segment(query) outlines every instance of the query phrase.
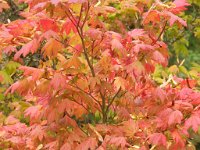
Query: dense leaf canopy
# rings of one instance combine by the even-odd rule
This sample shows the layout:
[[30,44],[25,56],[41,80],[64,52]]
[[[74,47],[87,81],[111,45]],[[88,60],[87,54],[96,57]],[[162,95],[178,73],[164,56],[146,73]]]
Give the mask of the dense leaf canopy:
[[[189,49],[193,49],[199,37],[199,20],[198,15],[199,3],[195,1],[178,0],[172,1],[146,0],[32,0],[6,1],[0,0],[0,10],[4,16],[0,25],[0,138],[0,149],[23,150],[103,150],[127,149],[132,150],[154,150],[181,150],[194,149],[199,135],[200,117],[200,100],[199,83],[200,67],[196,61],[189,65],[183,63],[194,57],[186,58]],[[13,19],[11,14],[7,16],[3,14],[14,11],[17,15]],[[191,39],[195,39],[192,44]]]

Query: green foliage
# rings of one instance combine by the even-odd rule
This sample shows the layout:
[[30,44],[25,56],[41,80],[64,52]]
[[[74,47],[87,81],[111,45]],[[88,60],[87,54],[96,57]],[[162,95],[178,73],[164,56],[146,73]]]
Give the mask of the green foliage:
[[189,6],[188,10],[183,14],[182,15],[187,21],[188,25],[187,27],[182,29],[182,30],[179,29],[175,26],[167,30],[165,31],[167,31],[164,35],[164,39],[168,44],[170,52],[170,60],[169,64],[171,65],[173,64],[177,64],[184,60],[184,67],[185,65],[188,70],[192,67],[192,63],[200,63],[200,14],[200,1],[198,0],[191,0],[191,6]]

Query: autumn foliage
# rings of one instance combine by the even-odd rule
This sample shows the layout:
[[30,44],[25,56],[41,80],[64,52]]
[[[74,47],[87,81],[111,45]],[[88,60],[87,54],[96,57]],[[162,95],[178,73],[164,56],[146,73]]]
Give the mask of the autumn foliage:
[[[161,64],[163,68],[167,66],[169,57],[167,44],[163,42],[162,37],[166,29],[175,26],[183,28],[188,25],[179,15],[190,5],[184,0],[176,0],[171,2],[132,0],[106,0],[102,1],[92,0],[19,0],[28,3],[29,7],[19,14],[26,19],[11,22],[0,26],[0,42],[1,56],[6,55],[10,56],[13,61],[20,63],[17,68],[21,73],[14,83],[4,91],[5,95],[17,94],[26,105],[23,114],[27,121],[21,121],[18,114],[13,113],[6,117],[0,127],[0,147],[4,149],[21,150],[89,150],[139,149],[144,150],[152,149],[163,150],[179,150],[191,149],[189,129],[196,133],[200,124],[200,94],[195,88],[195,79],[183,79],[174,75],[168,80],[159,86],[150,75],[154,72],[156,64]],[[111,30],[112,24],[106,21],[109,15],[118,13],[126,8],[135,11],[139,18],[139,27],[129,30],[116,18],[114,23],[118,28],[119,32]],[[24,58],[36,55],[40,58],[35,65],[27,65]],[[4,85],[4,76],[0,75],[0,80]],[[117,3],[121,8],[115,7],[110,3]]]

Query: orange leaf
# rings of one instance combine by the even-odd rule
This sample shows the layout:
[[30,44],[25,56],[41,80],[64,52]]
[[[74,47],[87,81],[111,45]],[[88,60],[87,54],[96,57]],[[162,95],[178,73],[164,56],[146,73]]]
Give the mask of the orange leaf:
[[63,48],[63,44],[62,44],[58,41],[52,38],[45,44],[46,45],[42,48],[42,52],[44,52],[44,57],[48,57],[46,56],[51,57],[56,57],[58,52],[62,50]]

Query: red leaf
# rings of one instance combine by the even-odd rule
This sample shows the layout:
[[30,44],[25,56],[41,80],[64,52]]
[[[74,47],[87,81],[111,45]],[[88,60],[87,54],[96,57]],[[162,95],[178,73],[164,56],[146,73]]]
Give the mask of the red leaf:
[[32,106],[27,109],[26,108],[25,115],[26,116],[30,116],[30,118],[33,122],[33,120],[38,120],[36,119],[40,118],[41,112],[40,113],[41,109],[41,106],[37,105],[36,106]]
[[72,30],[75,34],[77,31],[76,26],[74,26],[74,24],[69,20],[67,20],[63,26],[62,28],[62,32],[65,32],[68,36]]
[[114,38],[111,42],[112,48],[112,50],[117,49],[118,50],[122,50],[123,48],[123,46],[119,40],[115,39]]
[[165,135],[164,135],[161,133],[154,133],[150,135],[149,138],[149,142],[152,144],[157,145],[161,145],[166,146],[166,139]]
[[174,102],[174,108],[182,111],[192,111],[193,109],[193,105],[187,102],[185,102],[181,100],[178,100]]
[[179,124],[180,124],[182,119],[183,119],[183,114],[178,110],[171,112],[171,114],[169,116],[168,124],[170,125],[178,123]]
[[174,131],[170,134],[172,134],[172,137],[174,141],[174,143],[170,149],[175,150],[180,149],[184,149],[185,147],[185,140],[183,140],[183,139],[178,131]]
[[58,34],[55,32],[51,30],[49,30],[45,32],[40,36],[39,41],[40,42],[42,42],[44,40],[48,40],[52,38],[58,40],[60,39]]
[[88,139],[81,143],[75,150],[90,150],[88,149],[92,150],[96,150],[97,144],[98,146],[96,138],[88,138]]
[[155,51],[154,53],[153,51],[153,55],[152,59],[156,61],[158,63],[162,64],[163,66],[167,66],[167,60],[159,51]]
[[152,50],[155,48],[153,46],[146,44],[142,43],[140,44],[136,44],[133,49],[135,53],[137,53],[141,51],[141,50],[148,51]]
[[63,145],[62,146],[60,149],[61,150],[71,150],[71,147],[69,143],[66,143]]
[[58,149],[58,145],[59,145],[58,141],[54,141],[49,143],[44,147],[49,150],[53,150]]
[[155,23],[160,21],[160,13],[156,10],[152,10],[144,14],[143,24],[145,25],[151,23],[155,24]]
[[55,21],[50,19],[41,19],[39,22],[39,26],[40,30],[44,31],[45,32],[49,30],[54,30],[52,31],[58,32],[59,29]]
[[165,91],[159,87],[157,89],[156,87],[155,93],[158,98],[163,102],[167,99],[167,95]]
[[192,115],[190,118],[185,121],[185,123],[184,127],[187,129],[189,129],[191,126],[192,128],[195,132],[197,132],[200,125],[200,117],[196,115]]
[[187,9],[186,6],[187,6],[191,5],[185,1],[187,0],[175,0],[173,3],[177,6],[171,10],[173,13],[179,13]]
[[108,144],[116,146],[119,148],[120,147],[121,148],[125,148],[125,147],[127,143],[125,137],[123,137],[109,136],[107,135],[104,140],[103,145],[107,145]]
[[170,26],[171,26],[175,23],[177,22],[182,25],[184,26],[188,26],[187,25],[186,21],[185,21],[179,17],[168,11],[163,12],[168,16],[170,17],[169,22]]
[[58,88],[64,89],[64,88],[66,85],[66,78],[60,73],[55,73],[50,83],[51,86],[56,90],[60,89]]
[[100,40],[102,36],[102,32],[98,29],[91,28],[87,31],[87,35],[93,40]]
[[129,34],[132,38],[136,39],[141,36],[144,36],[145,32],[143,29],[135,29],[133,30],[128,32],[128,36]]
[[31,52],[33,54],[36,52],[39,46],[39,44],[37,40],[35,39],[34,39],[28,43],[21,48],[15,55],[14,58],[15,60],[19,59],[22,54],[24,57],[26,56]]
[[10,45],[4,49],[3,52],[6,54],[11,55],[13,51],[14,52],[17,52],[17,50],[14,46]]
[[40,125],[33,125],[30,127],[31,133],[30,131],[30,135],[33,140],[39,139],[39,141],[42,141],[44,138],[46,134],[45,131],[45,127],[44,127]]
[[36,68],[24,66],[20,66],[19,69],[25,72],[23,73],[25,77],[26,76],[32,76],[32,80],[36,81],[37,80],[41,78],[44,72],[44,71],[45,70]]

